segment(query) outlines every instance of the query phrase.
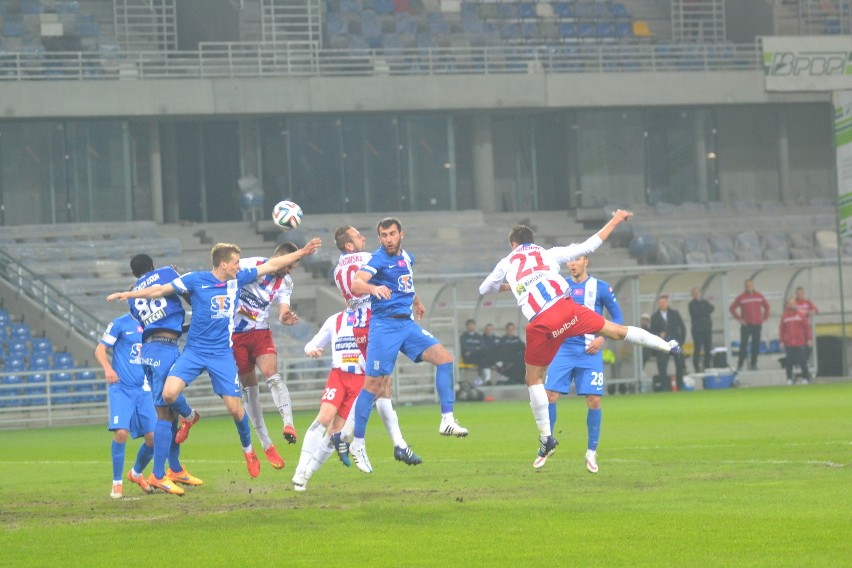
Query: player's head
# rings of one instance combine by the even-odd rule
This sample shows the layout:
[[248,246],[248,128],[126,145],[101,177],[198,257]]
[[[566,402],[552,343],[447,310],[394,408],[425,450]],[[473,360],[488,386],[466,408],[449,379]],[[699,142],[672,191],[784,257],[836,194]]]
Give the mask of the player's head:
[[567,263],[570,275],[574,280],[578,282],[584,279],[587,275],[587,270],[589,261],[587,256],[583,255]]
[[338,227],[335,232],[335,244],[340,251],[345,253],[354,252],[363,252],[366,248],[366,239],[356,228],[347,225]]
[[[276,247],[271,257],[276,257],[286,255],[298,251],[298,246],[291,242],[283,242]],[[299,264],[298,260],[273,274],[277,277],[282,277],[292,272]]]
[[467,333],[468,332],[475,332],[476,328],[476,321],[473,319],[468,319],[465,324]]
[[377,232],[381,243],[386,252],[391,256],[399,255],[401,248],[401,242],[404,236],[400,221],[395,218],[389,217],[381,220],[377,225]]
[[226,243],[218,243],[211,249],[211,257],[212,265],[214,270],[218,269],[224,271],[224,275],[228,279],[232,279],[236,277],[236,273],[239,269],[239,262],[241,250],[236,244]]
[[528,226],[519,224],[512,227],[509,236],[509,242],[513,249],[522,244],[534,244],[534,237],[532,229]]
[[154,270],[154,266],[152,258],[148,254],[141,253],[132,257],[130,261],[130,267],[134,277],[139,278],[145,274]]

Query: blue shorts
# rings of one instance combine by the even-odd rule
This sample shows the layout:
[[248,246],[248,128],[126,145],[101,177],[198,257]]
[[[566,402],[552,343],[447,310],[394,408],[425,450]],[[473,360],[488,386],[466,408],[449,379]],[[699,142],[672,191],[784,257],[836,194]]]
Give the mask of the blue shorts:
[[575,383],[575,392],[580,396],[593,395],[603,396],[604,392],[604,379],[603,364],[590,366],[586,363],[584,367],[574,366],[568,358],[557,357],[548,368],[545,383],[545,389],[568,395],[572,381]]
[[236,363],[232,351],[228,350],[223,355],[215,355],[195,352],[190,348],[185,348],[172,367],[169,376],[174,376],[183,380],[188,387],[202,372],[206,371],[210,377],[214,393],[221,396],[241,397],[241,390]]
[[151,386],[153,397],[154,405],[158,407],[169,406],[163,401],[162,394],[166,379],[170,374],[171,367],[177,359],[180,353],[177,343],[155,341],[143,343],[141,353],[142,363],[146,378]]
[[430,347],[440,343],[432,334],[422,328],[412,319],[379,318],[373,317],[370,322],[367,351],[366,375],[378,377],[392,374],[398,354],[401,352],[414,362],[420,362],[422,354]]
[[109,411],[108,430],[112,431],[121,429],[128,430],[133,439],[154,431],[157,420],[157,416],[150,390],[144,390],[140,387],[129,387],[118,383],[108,385],[108,399]]

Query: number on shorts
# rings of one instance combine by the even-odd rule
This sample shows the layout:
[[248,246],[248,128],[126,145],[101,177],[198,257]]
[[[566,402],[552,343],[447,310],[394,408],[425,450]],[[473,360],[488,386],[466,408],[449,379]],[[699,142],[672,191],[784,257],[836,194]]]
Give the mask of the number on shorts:
[[326,400],[330,401],[334,400],[334,399],[336,395],[336,388],[326,388],[322,397],[321,400]]
[[592,371],[592,379],[590,384],[594,386],[603,386],[604,374],[603,372],[598,372]]

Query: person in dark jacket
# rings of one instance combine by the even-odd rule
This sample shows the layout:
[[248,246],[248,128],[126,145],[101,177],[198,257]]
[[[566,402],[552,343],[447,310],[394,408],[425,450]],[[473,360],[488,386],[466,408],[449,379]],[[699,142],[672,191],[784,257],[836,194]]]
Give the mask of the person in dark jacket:
[[691,330],[694,344],[693,361],[695,372],[698,373],[711,366],[712,362],[712,320],[711,315],[715,308],[710,302],[702,297],[702,290],[696,286],[692,291],[692,299],[688,306],[691,322]]
[[[669,295],[660,295],[657,302],[658,308],[652,315],[650,329],[651,333],[659,336],[667,341],[676,340],[679,344],[683,344],[686,334],[685,325],[678,311],[669,307]],[[674,357],[676,381],[678,390],[682,389],[685,366],[682,357]],[[671,355],[667,353],[657,352],[658,373],[663,377],[667,377],[668,363]]]

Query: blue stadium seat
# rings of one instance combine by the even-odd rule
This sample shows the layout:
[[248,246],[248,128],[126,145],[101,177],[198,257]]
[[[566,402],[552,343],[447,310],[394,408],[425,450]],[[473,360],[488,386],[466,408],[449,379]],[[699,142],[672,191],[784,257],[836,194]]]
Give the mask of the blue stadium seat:
[[621,38],[628,37],[632,35],[632,25],[628,22],[617,22],[614,27],[614,35]]
[[515,23],[504,23],[501,27],[501,38],[509,40],[517,40],[521,38],[519,25]]
[[45,337],[39,338],[33,338],[31,341],[31,351],[32,355],[43,355],[47,356],[51,355],[53,351],[53,347],[52,343],[50,339]]
[[97,377],[95,373],[91,371],[83,371],[76,374],[74,388],[74,402],[94,402],[97,397],[93,394],[96,389],[94,381],[96,381]]
[[340,12],[344,14],[358,15],[361,13],[362,9],[360,2],[357,0],[341,0],[340,5]]
[[29,366],[29,370],[46,370],[50,368],[50,361],[47,356],[43,354],[35,355],[30,357]]
[[592,6],[592,14],[596,19],[600,19],[609,18],[611,14],[607,4],[596,2]]
[[20,5],[20,9],[22,14],[40,14],[44,12],[44,8],[43,3],[39,0],[21,0]]
[[374,9],[377,14],[385,14],[389,15],[394,13],[394,6],[392,0],[374,0]]
[[618,19],[630,19],[630,14],[626,7],[623,3],[618,2],[614,2],[611,7],[612,17]]
[[563,23],[559,25],[559,33],[562,38],[574,38],[578,37],[578,29],[577,24],[573,23]]
[[15,375],[10,375],[8,376],[0,377],[0,385],[4,385],[5,388],[0,389],[0,407],[9,407],[20,406],[21,402],[19,398],[20,394],[20,387],[22,383],[22,379],[21,376]]
[[2,308],[0,308],[0,323],[5,322],[11,322],[11,317],[9,313],[6,309]]
[[416,34],[416,23],[409,12],[395,13],[395,26],[397,34]]
[[71,380],[72,382],[72,374],[65,372],[53,373],[50,377],[50,383],[51,401],[55,404],[67,404],[73,402]]
[[341,13],[330,13],[326,15],[326,30],[329,35],[345,35],[347,32],[347,26]]
[[55,5],[55,9],[58,14],[78,14],[80,10],[79,2],[76,0],[57,0]]
[[19,339],[27,341],[32,337],[31,331],[28,325],[24,322],[13,322],[11,328],[11,337],[14,339]]
[[18,338],[11,338],[7,345],[7,353],[9,357],[22,359],[29,354],[29,350],[26,341]]
[[591,38],[596,37],[597,33],[597,28],[595,23],[591,22],[581,22],[578,26],[578,36],[582,38]]
[[35,395],[35,398],[28,398],[24,400],[24,405],[31,406],[45,405],[48,401],[45,397],[46,393],[46,382],[47,378],[44,373],[37,373],[26,376],[26,381],[23,386],[23,394],[32,396]]
[[462,28],[465,34],[469,35],[476,34],[481,34],[484,30],[483,23],[476,15],[471,17],[462,17]]
[[559,2],[554,7],[554,11],[557,16],[564,19],[571,18],[575,18],[574,6],[572,3],[564,2]]
[[6,358],[4,368],[4,372],[20,372],[25,370],[25,362],[23,357],[11,355]]
[[66,352],[56,352],[53,356],[53,369],[70,369],[75,367],[75,363],[71,354]]
[[610,22],[598,22],[596,28],[596,33],[597,37],[604,38],[615,37],[615,32],[614,25]]
[[366,11],[361,14],[361,21],[362,33],[365,38],[373,38],[380,37],[382,33],[381,24],[375,12],[370,11]]
[[522,19],[536,19],[537,17],[535,10],[535,4],[528,2],[523,2],[518,5],[518,17]]
[[499,10],[502,18],[507,19],[518,19],[518,5],[514,3],[499,3]]
[[526,40],[533,40],[537,39],[541,36],[538,24],[534,22],[522,22],[520,28],[521,36]]
[[444,19],[443,14],[435,12],[430,12],[427,16],[428,30],[433,34],[446,34],[450,32],[450,27],[448,22]]
[[594,16],[594,11],[592,5],[586,2],[576,2],[574,9],[574,13],[577,18],[584,19],[592,19]]
[[416,44],[418,48],[425,49],[432,48],[436,47],[433,37],[430,33],[424,33],[418,33],[416,37]]

